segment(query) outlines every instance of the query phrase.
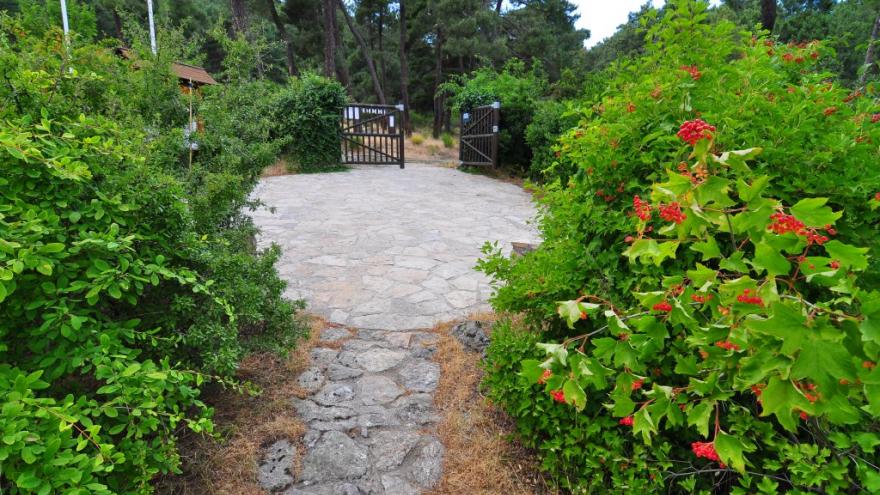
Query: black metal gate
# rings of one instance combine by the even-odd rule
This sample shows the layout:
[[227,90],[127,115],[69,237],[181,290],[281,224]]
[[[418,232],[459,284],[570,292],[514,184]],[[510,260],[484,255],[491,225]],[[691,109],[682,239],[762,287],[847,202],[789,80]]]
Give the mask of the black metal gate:
[[460,164],[465,165],[488,165],[498,167],[498,137],[500,118],[500,102],[494,102],[493,104],[475,108],[469,112],[463,112],[461,116],[460,149]]
[[341,122],[343,164],[350,164],[399,165],[400,169],[404,168],[404,131],[401,118],[402,106],[366,104],[351,104],[344,107]]

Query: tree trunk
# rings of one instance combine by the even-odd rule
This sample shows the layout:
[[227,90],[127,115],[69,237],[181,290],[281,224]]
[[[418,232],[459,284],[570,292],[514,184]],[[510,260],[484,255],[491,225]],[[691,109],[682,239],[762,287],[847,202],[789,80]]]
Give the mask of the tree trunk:
[[501,14],[502,2],[504,0],[496,0],[495,11],[496,14],[499,15]]
[[373,59],[364,39],[355,25],[345,6],[343,0],[337,0],[338,5],[342,12],[346,22],[355,39],[366,62],[367,66],[373,85],[374,91],[380,104],[386,104],[386,100],[381,86]]
[[875,54],[875,46],[878,36],[880,36],[880,16],[879,14],[875,21],[866,53],[864,64],[864,69],[859,79],[858,87],[864,87],[866,83],[869,72],[871,72],[874,64]]
[[379,14],[377,31],[378,49],[379,68],[381,84],[383,88],[387,87],[386,68],[383,39],[384,17],[385,4],[381,4]]
[[275,0],[266,0],[267,5],[273,22],[279,32],[279,36],[284,44],[286,49],[286,58],[288,74],[291,76],[296,76],[300,74],[296,66],[295,61],[294,47],[285,27],[278,14],[275,4]]
[[432,133],[434,138],[439,138],[443,123],[445,100],[445,95],[437,93],[442,80],[443,43],[444,41],[442,33],[438,29],[437,36],[437,43],[435,49],[435,73],[434,96],[434,115]]
[[407,35],[405,5],[405,0],[399,0],[399,14],[400,44],[399,48],[400,68],[400,82],[401,102],[404,106],[403,115],[403,122],[404,130],[407,136],[412,136],[412,128],[410,120],[409,81],[409,68],[408,64]]
[[116,7],[111,8],[114,24],[116,38],[123,42],[123,31],[122,22],[118,11]]
[[777,14],[777,0],[761,0],[761,21],[763,29],[767,30],[771,32],[773,31],[775,25]]
[[235,31],[243,35],[246,33],[248,24],[247,13],[247,9],[245,3],[246,0],[231,0],[230,2],[233,19],[233,26]]
[[335,20],[335,6],[333,0],[322,0],[322,4],[324,27],[324,77],[333,78],[336,73],[335,67],[336,51]]

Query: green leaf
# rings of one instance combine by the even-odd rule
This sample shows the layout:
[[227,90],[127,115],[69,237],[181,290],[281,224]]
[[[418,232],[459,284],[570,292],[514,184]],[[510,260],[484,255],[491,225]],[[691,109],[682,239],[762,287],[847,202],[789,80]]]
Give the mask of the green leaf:
[[529,383],[534,384],[538,382],[544,373],[545,369],[541,367],[541,361],[532,359],[521,360],[521,369],[519,374],[525,378]]
[[800,201],[791,207],[791,211],[794,216],[810,227],[822,227],[829,224],[833,224],[842,216],[842,212],[835,212],[829,207],[824,205],[828,202],[828,198],[807,198]]
[[582,387],[574,380],[566,380],[563,386],[563,391],[565,396],[566,402],[573,404],[578,412],[583,411],[586,405],[586,395]]
[[791,266],[787,259],[776,249],[764,242],[760,242],[755,247],[755,256],[751,263],[758,270],[766,270],[768,276],[774,277],[782,275],[786,275],[791,271]]
[[733,205],[735,202],[731,200],[728,194],[730,184],[728,180],[715,175],[712,175],[695,189],[695,195],[699,204],[702,206],[712,205],[716,207],[723,208]]
[[697,289],[700,289],[707,285],[707,283],[716,281],[717,275],[717,270],[711,269],[700,263],[696,263],[697,267],[696,269],[687,271],[687,276],[693,281],[694,285]]
[[702,261],[706,261],[712,259],[721,257],[721,252],[716,241],[715,241],[714,237],[709,237],[705,242],[698,242],[691,245],[690,249],[702,254]]
[[49,243],[39,248],[39,253],[57,253],[63,251],[66,246],[62,243]]
[[708,437],[709,424],[715,405],[715,401],[701,401],[692,406],[687,413],[687,424],[690,426],[695,426],[700,434],[704,437]]
[[49,276],[53,273],[53,268],[51,264],[47,262],[42,262],[36,266],[36,270],[40,273],[44,275]]
[[795,418],[795,411],[802,411],[809,407],[806,400],[796,388],[788,380],[783,380],[774,375],[769,381],[767,386],[763,391],[761,395],[762,403],[762,409],[761,416],[764,417],[772,415],[776,416],[778,422],[787,430],[792,432],[796,430],[797,424]]
[[735,470],[741,473],[745,472],[745,459],[743,452],[751,452],[755,450],[754,446],[746,443],[738,437],[719,431],[715,437],[714,443],[716,451],[721,461],[730,466]]
[[806,326],[807,318],[801,312],[799,307],[790,306],[781,302],[774,302],[771,307],[771,316],[765,320],[753,317],[744,320],[744,325],[750,330],[775,337],[782,341],[781,353],[793,358],[800,349],[806,333],[812,330]]
[[760,195],[769,183],[769,176],[763,175],[755,178],[751,184],[747,184],[743,179],[738,179],[737,184],[737,191],[740,198],[744,202],[749,203]]
[[657,434],[657,427],[652,418],[647,407],[643,407],[633,415],[633,433],[636,434],[641,433],[645,443],[650,444],[651,434]]
[[857,270],[863,270],[868,267],[868,263],[866,254],[869,249],[852,246],[841,242],[837,240],[832,240],[823,245],[831,258],[838,260],[843,267],[851,267]]

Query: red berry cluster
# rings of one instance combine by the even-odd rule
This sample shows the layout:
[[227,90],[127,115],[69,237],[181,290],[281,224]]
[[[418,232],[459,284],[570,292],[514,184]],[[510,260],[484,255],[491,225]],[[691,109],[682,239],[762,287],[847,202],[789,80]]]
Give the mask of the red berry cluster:
[[876,113],[872,115],[871,119],[871,123],[875,123],[880,122],[880,113]]
[[833,260],[829,263],[829,267],[835,270],[839,269],[840,267],[840,262],[837,260]]
[[[820,234],[815,229],[806,227],[805,224],[792,215],[788,215],[781,212],[776,212],[770,216],[771,222],[768,229],[779,235],[792,232],[799,236],[804,236],[808,244],[813,244],[822,245],[830,239],[828,237]],[[836,234],[836,230],[830,225],[825,225],[826,231],[832,235]]]
[[679,69],[689,73],[694,81],[700,80],[701,74],[696,65],[682,65]]
[[832,106],[825,109],[824,109],[823,113],[825,116],[829,116],[837,112],[838,108],[836,106]]
[[758,306],[763,307],[764,303],[761,297],[753,294],[751,289],[744,289],[742,294],[737,296],[737,300],[741,303],[754,305]]
[[873,370],[876,366],[876,363],[867,360],[862,363],[862,367],[869,370]]
[[687,163],[682,161],[678,166],[678,170],[683,176],[688,177],[693,184],[698,185],[705,181],[708,177],[708,171],[704,165],[698,164],[694,173],[691,172]]
[[698,303],[703,304],[712,299],[713,299],[713,295],[711,294],[703,295],[697,294],[693,294],[692,293],[691,298],[693,301]]
[[556,391],[551,391],[549,392],[554,401],[558,402],[559,403],[564,403],[566,402],[564,392],[561,390],[554,390]]
[[633,416],[628,416],[619,420],[619,424],[621,425],[628,426],[633,426],[634,421]]
[[636,108],[636,107],[633,103],[629,102],[626,108],[627,112],[631,113],[635,112]]
[[661,302],[656,304],[651,308],[656,311],[667,312],[671,312],[673,308],[671,304],[665,300]]
[[659,205],[659,211],[660,215],[663,220],[680,224],[687,218],[687,215],[682,212],[678,202],[672,202],[666,205]]
[[541,384],[545,384],[547,380],[551,377],[552,377],[552,371],[550,370],[544,370],[544,371],[541,377],[539,378],[538,383]]
[[643,221],[650,221],[652,213],[652,209],[649,203],[645,202],[640,199],[639,195],[635,195],[633,198],[633,204],[637,217]]
[[632,383],[631,388],[632,391],[640,390],[643,386],[644,380],[640,379],[638,379]]
[[874,200],[876,201],[880,201],[880,192],[876,192],[878,193],[875,193]]
[[722,468],[727,467],[722,463],[721,463],[713,442],[692,442],[692,449],[697,458],[704,458],[718,462]]
[[715,343],[716,346],[723,349],[736,351],[740,350],[740,346],[739,346],[731,342],[726,340],[724,341],[719,341]]
[[804,235],[806,232],[805,224],[792,215],[787,215],[781,212],[776,212],[770,216],[772,221],[768,228],[775,233],[781,235],[792,231],[798,235]]
[[678,133],[676,135],[686,142],[693,146],[701,139],[711,139],[716,128],[700,119],[696,119],[692,121],[687,121],[682,124]]

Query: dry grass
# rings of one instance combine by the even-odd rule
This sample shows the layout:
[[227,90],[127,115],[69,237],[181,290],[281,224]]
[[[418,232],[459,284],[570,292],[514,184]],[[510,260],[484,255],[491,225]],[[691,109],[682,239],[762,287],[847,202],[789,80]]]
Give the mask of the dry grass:
[[302,343],[285,360],[269,354],[253,354],[244,359],[240,365],[238,379],[258,385],[262,393],[254,396],[223,390],[204,392],[208,402],[215,408],[215,426],[220,439],[192,434],[184,435],[180,442],[181,455],[183,459],[183,474],[163,477],[157,482],[157,492],[161,494],[190,495],[202,494],[268,495],[257,483],[257,469],[263,447],[278,439],[285,438],[297,444],[298,451],[302,451],[301,439],[306,430],[291,403],[293,397],[302,396],[303,392],[295,383],[295,377],[310,365],[309,351],[317,343],[321,329],[327,325],[322,319],[313,317],[310,338]]
[[[405,158],[407,162],[442,163],[449,163],[457,165],[458,159],[458,138],[453,138],[453,147],[446,147],[441,139],[436,139],[431,136],[429,130],[424,133],[414,133],[412,138],[405,140]],[[419,136],[418,140],[415,136]]]
[[[450,333],[452,322],[434,327],[440,338],[435,360],[441,365],[441,376],[435,396],[435,403],[442,416],[438,429],[439,436],[446,449],[443,476],[438,486],[431,491],[431,495],[473,495],[480,494],[531,495],[551,493],[540,475],[534,455],[507,439],[513,431],[513,424],[502,412],[491,406],[478,390],[482,375],[477,354],[467,352]],[[476,319],[492,319],[491,314],[477,315]]]
[[291,166],[284,157],[280,158],[272,165],[263,170],[262,177],[271,177],[275,176],[288,175],[293,173]]

